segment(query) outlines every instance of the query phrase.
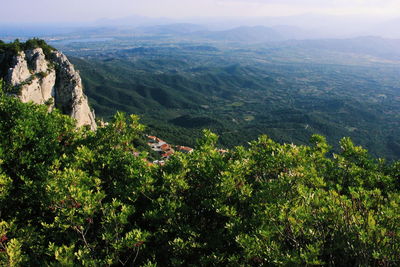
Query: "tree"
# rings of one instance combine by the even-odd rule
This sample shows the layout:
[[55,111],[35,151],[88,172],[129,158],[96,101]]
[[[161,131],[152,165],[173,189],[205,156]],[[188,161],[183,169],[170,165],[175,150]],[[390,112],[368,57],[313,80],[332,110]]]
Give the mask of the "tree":
[[0,263],[11,266],[32,265],[92,266],[103,265],[133,266],[210,265],[256,266],[273,265],[373,265],[394,266],[400,264],[400,164],[372,158],[365,149],[354,145],[350,139],[344,138],[340,143],[342,150],[339,154],[330,154],[330,148],[324,137],[316,135],[311,138],[312,147],[277,143],[263,135],[247,147],[238,147],[223,153],[216,148],[218,136],[205,130],[194,152],[189,154],[177,153],[162,167],[147,162],[148,153],[137,150],[143,129],[137,117],[118,113],[108,125],[93,132],[85,128],[77,129],[73,120],[57,111],[48,113],[46,107],[20,101],[5,95],[0,89]]

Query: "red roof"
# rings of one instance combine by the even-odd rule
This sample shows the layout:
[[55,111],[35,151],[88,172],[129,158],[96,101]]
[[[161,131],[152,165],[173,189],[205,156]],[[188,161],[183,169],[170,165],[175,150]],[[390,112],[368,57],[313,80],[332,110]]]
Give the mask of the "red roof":
[[160,149],[161,147],[161,150],[166,151],[170,149],[171,148],[169,144],[165,144],[161,145]]
[[163,154],[162,153],[162,157],[168,157],[172,155],[173,153],[174,155],[174,151],[172,150],[170,150],[168,151]]
[[181,146],[177,146],[178,149],[183,152],[189,152],[193,151],[193,149],[189,147]]

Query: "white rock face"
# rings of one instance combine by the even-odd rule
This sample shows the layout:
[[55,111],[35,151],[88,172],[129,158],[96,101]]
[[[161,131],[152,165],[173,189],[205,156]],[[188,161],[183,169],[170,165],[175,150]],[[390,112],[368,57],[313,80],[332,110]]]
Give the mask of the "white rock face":
[[13,86],[15,86],[27,80],[31,75],[31,74],[28,68],[27,62],[25,59],[25,54],[24,52],[20,52],[19,54],[15,56],[12,63],[13,67],[9,69],[8,74],[6,79],[8,83],[9,83]]
[[65,55],[58,51],[53,52],[53,60],[58,67],[58,72],[55,97],[56,102],[66,114],[69,114],[77,120],[77,126],[90,125],[93,130],[96,129],[95,117],[93,112],[90,109],[86,95],[84,96],[81,78],[78,72],[74,68]]
[[[32,80],[27,84],[23,85],[19,97],[23,102],[27,102],[32,101],[38,104],[44,104],[54,97],[54,89],[55,91],[54,85],[56,81],[56,74],[54,70],[51,70],[46,73],[46,76],[42,78],[36,77],[32,78]],[[54,100],[52,105],[50,105],[50,109],[54,109]]]
[[23,102],[27,102],[32,101],[38,104],[48,104],[51,111],[55,106],[60,109],[63,113],[72,116],[77,122],[77,127],[89,125],[92,130],[96,130],[97,126],[95,120],[94,112],[90,109],[87,98],[83,91],[81,78],[78,72],[74,68],[65,55],[58,51],[52,52],[50,61],[47,60],[41,48],[34,49],[22,52],[15,56],[6,78],[6,82],[12,85],[20,88],[18,96]]
[[45,58],[45,56],[41,48],[37,48],[35,49],[26,51],[26,58],[30,63],[31,67],[35,73],[46,72],[48,69],[48,63]]

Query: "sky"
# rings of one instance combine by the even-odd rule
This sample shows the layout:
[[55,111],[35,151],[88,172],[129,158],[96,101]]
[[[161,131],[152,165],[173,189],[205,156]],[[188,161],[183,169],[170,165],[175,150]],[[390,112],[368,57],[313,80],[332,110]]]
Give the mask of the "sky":
[[150,17],[162,17],[180,19],[192,17],[252,17],[275,16],[288,16],[308,13],[338,15],[370,15],[386,17],[393,17],[400,16],[400,0],[67,0],[15,0],[9,1],[1,0],[3,12],[0,17],[0,23],[15,23],[70,22],[86,22],[98,20],[104,18],[117,18],[135,15]]

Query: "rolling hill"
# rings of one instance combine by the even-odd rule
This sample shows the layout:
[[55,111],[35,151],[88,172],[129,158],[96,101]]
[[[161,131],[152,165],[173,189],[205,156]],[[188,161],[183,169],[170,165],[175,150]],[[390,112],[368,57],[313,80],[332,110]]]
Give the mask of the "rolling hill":
[[[86,91],[98,117],[109,118],[118,110],[138,114],[149,127],[149,131],[175,143],[192,146],[203,128],[208,128],[221,135],[220,145],[227,147],[244,144],[264,133],[281,142],[306,144],[312,133],[324,134],[332,144],[344,136],[349,136],[367,148],[375,155],[396,158],[400,155],[399,122],[400,96],[399,71],[395,64],[386,63],[385,58],[365,54],[360,50],[358,55],[347,51],[336,51],[326,46],[304,48],[293,46],[270,47],[246,46],[232,48],[206,43],[178,43],[171,45],[159,43],[126,49],[79,51],[72,60],[81,73]],[[339,62],[342,58],[352,64],[332,64],[335,60]]]

